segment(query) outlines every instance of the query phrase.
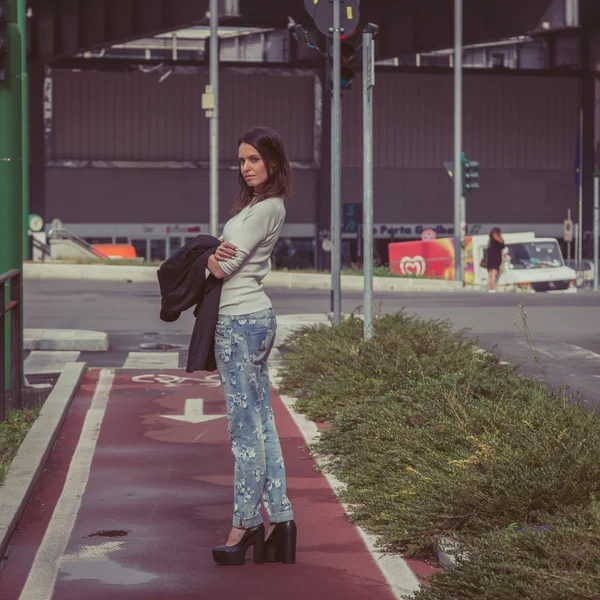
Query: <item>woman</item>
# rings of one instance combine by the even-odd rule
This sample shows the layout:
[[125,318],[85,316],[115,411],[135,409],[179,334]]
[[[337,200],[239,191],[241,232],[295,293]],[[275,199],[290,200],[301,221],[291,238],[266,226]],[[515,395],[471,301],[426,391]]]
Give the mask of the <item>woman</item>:
[[[217,366],[227,405],[228,428],[235,460],[233,525],[226,544],[213,549],[213,558],[219,564],[244,564],[247,547],[254,545],[254,563],[279,561],[289,563],[295,562],[296,527],[291,504],[286,495],[286,473],[270,400],[270,388],[267,361],[275,339],[276,321],[271,302],[263,289],[262,281],[268,272],[268,261],[282,230],[286,212],[284,203],[290,193],[291,169],[282,143],[277,133],[265,127],[257,127],[242,135],[239,141],[239,192],[234,209],[234,216],[224,227],[222,243],[207,264],[212,275],[223,280],[219,313],[215,334],[215,351]],[[270,530],[265,531],[260,510],[261,499],[269,516]]]
[[490,230],[487,254],[488,286],[488,293],[495,293],[499,274],[500,266],[505,258],[502,254],[506,247],[500,227],[495,227]]

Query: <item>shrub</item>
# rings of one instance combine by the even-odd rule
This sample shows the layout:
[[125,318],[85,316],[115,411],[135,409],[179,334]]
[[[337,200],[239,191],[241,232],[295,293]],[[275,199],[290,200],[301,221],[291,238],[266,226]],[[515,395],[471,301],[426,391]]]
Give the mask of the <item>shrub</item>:
[[12,461],[17,453],[20,446],[36,419],[39,415],[41,407],[32,410],[14,411],[9,413],[4,421],[0,423],[0,484],[2,484]]
[[586,511],[572,511],[564,521],[571,522],[549,531],[537,531],[532,529],[522,532],[508,530],[492,533],[469,541],[470,552],[468,557],[459,558],[457,566],[446,572],[433,575],[430,579],[431,584],[422,588],[413,598],[418,600],[597,600],[600,596],[600,514],[598,505],[594,502]]
[[448,323],[408,318],[403,313],[377,318],[373,340],[362,342],[362,320],[349,318],[338,327],[306,327],[291,336],[282,372],[283,392],[298,397],[297,408],[315,420],[330,420],[330,425],[313,449],[326,457],[326,466],[347,484],[342,498],[350,505],[352,517],[378,536],[380,545],[388,550],[411,555],[431,555],[434,541],[443,533],[475,537],[516,525],[553,523],[566,511],[587,506],[594,494],[600,494],[600,421],[596,414],[583,411],[562,392],[549,390],[534,379],[519,376],[514,367],[503,366],[495,355],[475,351],[476,340],[465,340],[463,332],[453,333]]

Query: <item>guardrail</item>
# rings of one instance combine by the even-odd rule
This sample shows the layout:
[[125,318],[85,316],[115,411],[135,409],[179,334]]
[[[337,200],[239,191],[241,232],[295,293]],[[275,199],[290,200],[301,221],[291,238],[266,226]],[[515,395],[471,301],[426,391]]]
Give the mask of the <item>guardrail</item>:
[[[33,249],[41,253],[41,262],[45,262],[46,257],[51,257],[51,251],[49,247],[35,238],[32,238],[32,243]],[[35,256],[34,259],[35,261]]]
[[[21,281],[21,270],[15,269],[0,275],[0,422],[5,421],[8,404],[7,400],[6,371],[6,317],[10,312],[10,363],[11,367],[10,380],[10,408],[19,410],[22,406],[21,397],[21,389],[23,376],[22,333],[21,323],[22,317]],[[7,282],[10,288],[9,301],[6,304],[6,286]]]
[[96,256],[101,259],[109,259],[110,257],[96,248],[85,240],[69,231],[61,228],[54,228],[49,230],[47,235],[49,240],[53,238],[60,238],[67,239],[77,244]]

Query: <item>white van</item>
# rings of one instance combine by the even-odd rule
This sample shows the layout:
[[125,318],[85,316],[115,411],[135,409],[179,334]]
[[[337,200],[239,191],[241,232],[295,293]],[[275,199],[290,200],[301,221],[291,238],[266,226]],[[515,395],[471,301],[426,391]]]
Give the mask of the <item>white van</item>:
[[[577,275],[575,270],[565,265],[560,246],[555,238],[537,238],[533,232],[524,233],[508,233],[503,235],[509,259],[501,267],[497,288],[498,292],[508,291],[577,293],[576,281]],[[477,235],[472,237],[473,264],[474,270],[474,282],[477,287],[487,288],[488,273],[486,269],[480,266],[481,260],[485,257],[489,240],[489,235]]]

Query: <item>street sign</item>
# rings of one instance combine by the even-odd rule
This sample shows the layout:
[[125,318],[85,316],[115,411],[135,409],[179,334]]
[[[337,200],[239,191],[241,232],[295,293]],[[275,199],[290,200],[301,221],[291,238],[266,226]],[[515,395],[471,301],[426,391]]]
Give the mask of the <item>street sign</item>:
[[[350,36],[355,32],[358,26],[360,17],[360,12],[359,7],[361,3],[357,0],[343,0],[341,3],[340,20],[340,24],[342,31],[342,36]],[[333,3],[329,0],[317,0],[312,16],[319,31],[328,37],[333,37],[333,33],[331,30],[333,27]]]
[[362,204],[358,203],[345,203],[343,206],[343,218],[342,233],[357,233],[359,226],[362,221]]
[[367,66],[366,72],[364,76],[366,80],[366,84],[367,88],[375,87],[375,46],[372,40],[371,43],[363,46],[363,50],[366,54],[365,59],[365,63]]
[[564,230],[563,237],[565,242],[569,243],[573,241],[573,221],[567,218],[564,222]]
[[311,17],[314,17],[314,14],[316,10],[317,5],[319,4],[319,0],[304,0],[304,6],[307,11]]
[[421,236],[422,241],[430,241],[435,240],[437,239],[437,235],[435,231],[431,229],[428,229],[424,230]]

